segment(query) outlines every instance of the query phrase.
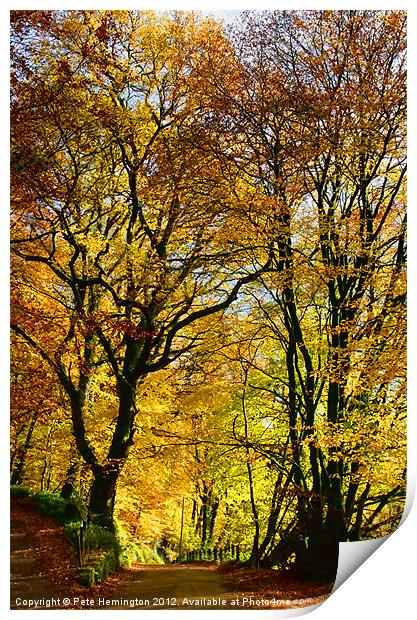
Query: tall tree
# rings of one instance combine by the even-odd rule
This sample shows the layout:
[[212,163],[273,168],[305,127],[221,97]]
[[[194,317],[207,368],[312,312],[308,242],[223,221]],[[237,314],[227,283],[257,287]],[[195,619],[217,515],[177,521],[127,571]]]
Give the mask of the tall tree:
[[[396,362],[377,377],[367,366],[387,346],[395,328],[403,337],[405,235],[405,15],[401,12],[368,11],[248,12],[245,27],[235,30],[235,51],[219,70],[206,97],[212,110],[206,135],[207,147],[217,153],[225,150],[251,188],[242,216],[256,225],[259,233],[268,237],[274,248],[274,278],[262,278],[269,296],[279,308],[279,320],[273,326],[286,367],[285,397],[293,464],[292,481],[299,490],[297,522],[292,536],[300,567],[308,574],[317,574],[322,563],[325,577],[336,571],[338,542],[347,539],[353,509],[360,521],[361,506],[370,490],[366,471],[340,438],[336,445],[320,444],[320,421],[326,420],[328,437],[358,420],[374,420],[370,401],[383,416],[386,390],[397,399],[398,415],[401,409],[402,368]],[[404,349],[401,337],[392,339],[401,354]],[[268,318],[264,296],[258,299]],[[211,131],[218,123],[224,133]]]
[[[45,15],[40,12],[16,15],[13,39],[16,60],[13,84],[13,140],[12,167],[15,196],[13,217],[17,234],[13,244],[14,253],[22,262],[45,265],[50,273],[50,294],[67,312],[59,327],[60,340],[49,349],[25,316],[16,314],[12,328],[50,364],[66,391],[71,407],[74,434],[78,450],[94,474],[89,510],[95,520],[111,528],[116,484],[133,440],[137,385],[150,373],[162,369],[193,348],[200,338],[199,329],[189,332],[189,326],[228,307],[235,300],[240,289],[270,267],[268,251],[253,253],[250,242],[227,238],[232,221],[226,218],[231,184],[237,181],[222,172],[220,159],[188,145],[187,133],[201,121],[200,101],[206,86],[193,78],[194,67],[204,65],[225,46],[220,29],[210,19],[200,23],[193,15],[156,16],[149,12],[65,11]],[[86,415],[91,377],[103,362],[110,366],[118,399],[118,411],[106,457],[99,460],[87,436]]]

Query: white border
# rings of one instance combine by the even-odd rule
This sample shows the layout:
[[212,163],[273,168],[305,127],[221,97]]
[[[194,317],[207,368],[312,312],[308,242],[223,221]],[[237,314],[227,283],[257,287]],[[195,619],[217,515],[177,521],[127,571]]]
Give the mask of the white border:
[[[8,263],[8,213],[9,155],[8,151],[9,117],[8,56],[7,52],[9,9],[57,9],[61,8],[108,9],[174,9],[216,11],[227,11],[263,9],[408,9],[409,55],[410,60],[409,101],[410,119],[409,124],[411,169],[409,191],[409,208],[410,230],[415,231],[417,224],[413,200],[416,196],[416,175],[414,151],[417,137],[415,123],[411,117],[416,103],[416,77],[414,73],[416,65],[416,9],[403,0],[397,3],[389,2],[303,2],[294,6],[290,3],[258,1],[254,3],[246,1],[225,3],[220,1],[134,2],[126,0],[119,6],[114,2],[53,2],[42,0],[38,2],[17,1],[10,4],[7,0],[0,8],[0,40],[4,40],[3,51],[0,55],[0,79],[3,104],[0,117],[2,142],[3,147],[0,152],[3,184],[0,217],[0,280],[2,288],[0,298],[0,341],[1,345],[0,370],[0,399],[4,430],[8,428],[9,393],[8,320],[9,312]],[[413,506],[409,516],[397,531],[393,533],[377,552],[364,563],[326,602],[310,613],[318,620],[350,620],[359,613],[362,618],[377,618],[381,620],[408,620],[415,617],[414,597],[417,556],[417,510]],[[409,387],[410,391],[409,402],[408,448],[409,486],[407,508],[408,513],[416,485],[417,451],[414,447],[417,434],[416,414],[413,410],[417,402],[416,396],[417,382],[413,377],[417,364],[416,330],[413,324],[416,311],[416,284],[412,281],[416,267],[417,242],[410,243],[409,292]],[[9,565],[8,516],[3,513],[1,517],[2,531],[6,538],[3,544],[4,554],[1,564],[0,582],[3,586],[0,607],[9,616],[16,619],[22,612],[9,610]],[[8,484],[8,432],[3,432],[4,448],[1,452],[1,473],[3,500],[7,505],[9,495]],[[248,614],[271,618],[288,616],[294,613],[267,611],[243,611],[224,611],[219,613],[238,615],[240,620]],[[165,616],[183,614],[175,611],[153,611],[150,620],[159,620],[159,614]],[[66,618],[71,618],[79,611],[66,611]],[[43,618],[45,611],[34,611],[37,618]],[[83,612],[96,618],[100,611]],[[204,614],[207,618],[213,612],[201,611],[197,615]],[[138,612],[127,612],[132,617],[138,618]],[[194,616],[192,612],[186,614],[186,619]],[[47,612],[45,618],[51,618],[51,612]]]

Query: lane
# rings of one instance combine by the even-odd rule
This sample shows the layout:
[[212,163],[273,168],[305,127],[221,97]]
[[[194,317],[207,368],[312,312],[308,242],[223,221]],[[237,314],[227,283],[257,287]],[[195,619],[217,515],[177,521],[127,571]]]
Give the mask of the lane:
[[100,607],[108,609],[190,609],[196,608],[203,609],[227,609],[230,596],[228,594],[229,588],[223,577],[215,571],[213,567],[201,565],[170,565],[160,566],[136,565],[133,569],[135,575],[131,582],[125,584],[118,590],[117,595],[105,598]]
[[43,565],[40,557],[33,547],[33,538],[27,534],[12,529],[11,534],[11,560],[10,564],[11,574],[11,579],[10,583],[12,604],[17,599],[34,598],[50,597],[51,590],[50,586],[46,581],[42,573]]

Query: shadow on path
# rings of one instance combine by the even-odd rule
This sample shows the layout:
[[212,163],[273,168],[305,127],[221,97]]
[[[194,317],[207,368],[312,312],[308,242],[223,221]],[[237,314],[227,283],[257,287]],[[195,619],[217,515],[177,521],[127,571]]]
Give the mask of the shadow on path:
[[69,541],[65,535],[62,527],[47,516],[39,514],[33,502],[27,498],[11,500],[11,547],[10,566],[11,570],[10,591],[11,609],[27,608],[22,601],[33,600],[50,600],[68,596],[72,593],[74,585],[74,571],[76,567],[76,560],[74,552]]

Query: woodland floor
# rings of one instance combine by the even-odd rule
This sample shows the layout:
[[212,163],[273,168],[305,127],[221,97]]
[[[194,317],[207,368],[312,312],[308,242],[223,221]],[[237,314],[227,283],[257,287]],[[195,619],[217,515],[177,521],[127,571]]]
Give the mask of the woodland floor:
[[74,550],[65,535],[62,527],[46,516],[40,514],[30,499],[18,499],[11,502],[11,609],[29,609],[28,600],[32,601],[31,609],[243,609],[279,609],[310,606],[321,603],[329,596],[333,584],[321,585],[308,584],[282,575],[273,570],[249,569],[238,567],[219,567],[213,564],[148,565],[137,564],[110,577],[105,583],[89,588],[78,585],[75,579],[77,564]]

